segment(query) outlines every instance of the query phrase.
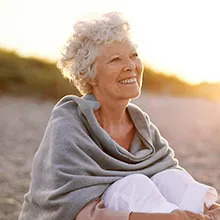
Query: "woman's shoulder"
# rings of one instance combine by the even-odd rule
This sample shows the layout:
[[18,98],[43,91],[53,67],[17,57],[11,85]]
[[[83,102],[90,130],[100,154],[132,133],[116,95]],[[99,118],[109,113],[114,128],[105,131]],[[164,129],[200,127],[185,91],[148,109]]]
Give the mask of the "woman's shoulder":
[[86,101],[82,99],[83,98],[73,95],[67,95],[63,97],[55,104],[55,105],[52,110],[52,117],[62,117],[76,119],[78,118],[78,112],[77,108],[79,104],[79,103],[84,102]]
[[66,110],[67,111],[72,111],[76,110],[76,102],[77,104],[76,100],[81,99],[80,97],[73,95],[67,95],[63,97],[55,104],[55,106],[53,108],[52,113],[54,112],[58,112]]
[[81,135],[79,134],[84,134],[86,133],[86,129],[82,121],[82,118],[79,111],[78,112],[78,107],[77,100],[82,98],[72,95],[69,95],[62,97],[55,105],[52,110],[52,112],[46,128],[45,134],[49,135],[49,136],[53,135],[53,137],[57,137],[60,139],[64,138],[67,139],[69,135],[70,138],[76,137]]
[[76,100],[81,98],[74,95],[67,95],[63,97],[54,105],[48,124],[49,126],[54,125],[51,127],[62,127],[69,124],[75,125],[80,123],[80,119],[79,114],[77,110],[77,104]]
[[92,95],[87,95],[83,97],[79,97],[74,95],[67,95],[63,97],[55,104],[52,113],[59,112],[57,113],[65,112],[72,115],[77,115],[77,112],[79,112],[79,108],[81,112],[83,112],[88,109],[97,108],[99,108],[99,103],[95,100],[94,99]]

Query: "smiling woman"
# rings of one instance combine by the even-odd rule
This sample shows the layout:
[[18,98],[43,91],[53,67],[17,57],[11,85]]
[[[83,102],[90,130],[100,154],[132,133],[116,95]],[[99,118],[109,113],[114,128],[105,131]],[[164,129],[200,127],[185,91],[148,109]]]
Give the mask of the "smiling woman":
[[140,95],[142,72],[143,68],[134,44],[130,38],[128,22],[118,12],[110,12],[95,20],[79,21],[74,28],[75,32],[68,42],[62,58],[58,65],[61,69],[64,76],[71,79],[84,96],[78,97],[71,95],[64,97],[55,105],[44,136],[33,162],[31,186],[25,197],[19,220],[27,220],[31,219],[42,220],[58,219],[69,220],[73,219],[80,220],[143,220],[177,219],[184,220],[199,219],[209,220],[220,217],[218,205],[214,204],[218,196],[215,188],[197,182],[179,165],[173,151],[166,140],[161,135],[157,128],[150,120],[148,114],[129,101]]
[[[132,122],[128,114],[125,114],[126,117],[122,117],[119,112],[112,117],[110,121],[107,117],[109,115],[108,111],[112,108],[112,103],[117,106],[126,106],[130,99],[138,97],[140,94],[142,74],[143,70],[141,62],[138,56],[135,48],[131,41],[125,40],[121,42],[114,42],[107,44],[101,45],[98,50],[99,50],[95,63],[96,75],[95,79],[91,81],[91,85],[93,86],[92,91],[93,94],[99,102],[102,107],[99,110],[95,111],[95,115],[99,123],[103,129],[105,129],[112,138],[123,147],[129,151],[134,134],[134,127]],[[116,125],[119,129],[114,129]],[[120,121],[123,120],[124,122]]]
[[143,68],[134,46],[130,41],[125,41],[121,42],[115,42],[108,44],[103,45],[99,47],[99,52],[97,56],[95,65],[96,69],[96,77],[93,82],[95,86],[93,88],[93,93],[97,99],[101,101],[101,103],[108,102],[112,102],[113,99],[117,104],[118,100],[121,102],[123,98],[127,103],[127,99],[136,98],[140,93],[142,74]]

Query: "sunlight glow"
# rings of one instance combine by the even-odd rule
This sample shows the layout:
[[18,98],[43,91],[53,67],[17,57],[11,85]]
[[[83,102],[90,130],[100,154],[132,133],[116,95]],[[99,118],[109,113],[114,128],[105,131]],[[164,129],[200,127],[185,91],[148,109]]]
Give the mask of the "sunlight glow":
[[198,83],[202,81],[207,81],[211,82],[220,81],[220,67],[219,63],[220,51],[220,12],[220,1],[216,0],[146,0],[113,0],[109,1],[97,0],[79,0],[81,1],[71,0],[2,0],[0,3],[0,46],[3,47],[16,50],[23,55],[39,56],[48,59],[55,60],[59,57],[61,49],[72,30],[72,26],[76,19],[88,14],[101,13],[114,10],[122,12],[128,19],[132,26],[134,38],[139,46],[141,56],[145,63],[150,65],[157,70],[173,74],[191,83]]

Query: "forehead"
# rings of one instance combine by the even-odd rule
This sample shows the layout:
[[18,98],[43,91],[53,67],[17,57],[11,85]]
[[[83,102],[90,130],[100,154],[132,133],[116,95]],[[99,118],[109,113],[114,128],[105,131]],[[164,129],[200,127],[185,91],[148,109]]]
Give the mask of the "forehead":
[[103,57],[104,55],[104,57],[108,56],[107,57],[117,54],[128,54],[134,51],[136,51],[136,47],[132,42],[128,41],[124,41],[120,42],[117,42],[107,43],[99,46],[98,51],[98,56]]

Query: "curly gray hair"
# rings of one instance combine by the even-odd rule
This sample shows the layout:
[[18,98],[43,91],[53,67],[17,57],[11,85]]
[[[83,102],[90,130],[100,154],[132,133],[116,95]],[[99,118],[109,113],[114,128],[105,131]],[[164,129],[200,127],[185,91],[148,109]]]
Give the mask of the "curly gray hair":
[[91,92],[92,88],[89,82],[96,78],[96,71],[94,63],[98,52],[98,46],[105,43],[118,42],[124,41],[129,39],[129,25],[127,21],[123,19],[121,14],[117,12],[111,12],[103,15],[98,19],[79,21],[74,25],[74,31],[73,35],[69,38],[62,54],[62,58],[58,61],[57,65],[61,70],[63,76],[73,82],[77,88],[83,95]]

